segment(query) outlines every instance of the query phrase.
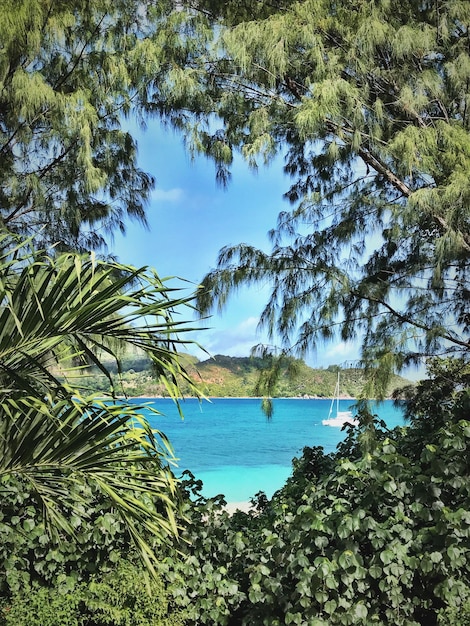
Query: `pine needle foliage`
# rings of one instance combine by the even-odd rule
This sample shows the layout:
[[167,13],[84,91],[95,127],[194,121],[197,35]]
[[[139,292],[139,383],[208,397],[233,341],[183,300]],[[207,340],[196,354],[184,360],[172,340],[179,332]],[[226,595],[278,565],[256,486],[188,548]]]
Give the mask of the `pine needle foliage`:
[[[145,209],[155,182],[152,176],[141,170],[137,162],[137,145],[129,129],[133,123],[144,124],[148,114],[170,117],[171,107],[193,95],[191,68],[198,56],[200,41],[205,42],[206,18],[200,17],[197,28],[191,23],[195,16],[182,11],[173,2],[166,0],[137,2],[101,0],[85,1],[2,0],[0,4],[2,19],[0,25],[0,188],[0,225],[12,232],[36,235],[38,248],[50,244],[84,251],[105,247],[107,237],[117,230],[124,232],[129,218],[146,224]],[[132,116],[133,120],[124,126],[125,119]]]
[[[470,14],[468,2],[457,0],[384,0],[360,1],[305,0],[293,2],[257,4],[251,15],[229,3],[198,2],[219,24],[215,34],[217,41],[207,54],[207,66],[211,68],[200,88],[210,96],[212,133],[201,141],[201,123],[192,124],[195,147],[218,159],[223,174],[229,166],[234,152],[240,150],[254,167],[278,154],[284,155],[286,172],[293,180],[285,195],[294,207],[281,213],[271,235],[273,248],[268,252],[243,245],[222,249],[217,268],[205,277],[201,308],[206,311],[216,304],[222,307],[239,286],[271,282],[271,296],[260,321],[274,337],[280,337],[285,350],[302,354],[335,336],[345,341],[361,337],[363,361],[375,370],[376,391],[380,391],[391,370],[433,354],[467,354],[469,349],[468,266],[470,249],[469,216],[470,123],[469,96],[470,57],[468,47]],[[223,141],[225,152],[215,149]]]

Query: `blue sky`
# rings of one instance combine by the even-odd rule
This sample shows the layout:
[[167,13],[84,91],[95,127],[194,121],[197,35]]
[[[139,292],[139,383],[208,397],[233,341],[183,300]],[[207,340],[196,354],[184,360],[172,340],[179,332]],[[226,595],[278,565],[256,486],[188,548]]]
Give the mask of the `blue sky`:
[[[289,187],[289,181],[282,172],[282,161],[278,160],[267,168],[261,167],[256,174],[240,159],[236,160],[232,169],[232,179],[226,190],[216,185],[214,165],[202,156],[191,162],[180,135],[162,129],[158,122],[150,122],[146,132],[131,130],[138,141],[139,163],[142,169],[155,176],[157,182],[147,213],[150,227],[148,231],[137,223],[128,223],[126,236],[116,235],[109,248],[123,262],[138,266],[153,266],[161,276],[178,276],[197,284],[208,271],[215,267],[218,251],[225,245],[245,243],[269,250],[268,231],[275,226],[278,213],[289,206],[281,196]],[[195,339],[213,355],[248,356],[252,346],[267,339],[256,330],[259,316],[268,296],[268,288],[250,288],[233,295],[222,315],[216,313],[203,323],[208,329],[195,334]],[[332,363],[340,363],[358,358],[355,346],[340,343],[327,346],[306,360],[313,366],[327,366]],[[203,352],[191,351],[205,359]]]

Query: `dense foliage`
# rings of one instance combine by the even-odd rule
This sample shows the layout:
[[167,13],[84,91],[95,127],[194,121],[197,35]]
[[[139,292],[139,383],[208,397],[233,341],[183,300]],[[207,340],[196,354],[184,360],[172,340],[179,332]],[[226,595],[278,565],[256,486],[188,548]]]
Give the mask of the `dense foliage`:
[[52,588],[32,586],[25,586],[15,593],[2,608],[0,619],[1,626],[92,626],[103,626],[111,624],[115,626],[184,626],[179,611],[171,608],[161,579],[146,581],[140,569],[130,561],[118,561],[110,571],[93,574],[87,583],[72,584],[67,588]]
[[461,0],[374,0],[370,2],[343,0],[303,0],[296,2],[260,3],[262,14],[248,17],[243,3],[237,15],[236,3],[197,2],[215,13],[221,22],[218,41],[208,54],[209,75],[201,77],[202,88],[211,94],[211,131],[194,127],[195,142],[203,152],[214,153],[225,168],[238,149],[252,165],[282,153],[292,184],[286,193],[294,208],[281,214],[271,234],[273,246],[269,253],[243,244],[221,249],[217,268],[206,276],[200,301],[203,308],[222,307],[241,284],[271,284],[271,295],[260,321],[288,353],[303,353],[332,338],[362,341],[362,358],[377,374],[369,377],[370,386],[378,391],[392,369],[435,353],[464,354],[468,351],[468,261],[470,248],[468,171],[470,156],[468,94],[470,12],[468,2]]
[[[188,609],[189,624],[256,624],[263,625],[299,624],[313,626],[344,624],[428,626],[439,623],[465,624],[468,614],[470,555],[470,485],[468,473],[470,438],[469,368],[461,363],[436,365],[430,380],[423,383],[405,407],[410,426],[390,431],[372,416],[363,414],[363,427],[351,433],[337,454],[326,455],[319,449],[305,448],[302,458],[295,460],[293,474],[284,488],[275,494],[271,502],[260,496],[256,513],[238,513],[231,517],[221,511],[223,500],[199,500],[187,510],[192,523],[187,527],[186,559],[177,561],[169,554],[161,566],[176,600]],[[188,488],[197,490],[197,485],[189,481]]]

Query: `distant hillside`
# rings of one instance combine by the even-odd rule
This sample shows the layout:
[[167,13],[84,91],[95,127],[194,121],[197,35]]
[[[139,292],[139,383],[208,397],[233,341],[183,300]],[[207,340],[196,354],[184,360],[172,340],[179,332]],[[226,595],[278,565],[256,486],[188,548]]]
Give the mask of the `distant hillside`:
[[[185,367],[204,395],[214,397],[254,397],[256,384],[261,369],[266,367],[267,362],[260,358],[234,357],[219,355],[201,362],[191,355],[182,354],[181,358]],[[281,377],[276,393],[276,397],[333,397],[339,366],[331,366],[326,369],[314,369],[308,366],[302,361],[296,361],[297,371],[295,378],[291,379],[286,375]],[[121,376],[121,383],[128,396],[162,396],[167,395],[163,385],[159,384],[152,371],[150,361],[143,355],[135,355],[123,358],[123,372]],[[359,369],[341,369],[341,397],[358,397],[364,382],[364,372]],[[109,390],[109,382],[95,371],[93,377],[93,384],[96,388],[97,383],[102,391]],[[405,379],[395,375],[389,387],[389,395],[395,389],[411,383]],[[183,392],[188,393],[183,384]]]
[[[204,393],[209,396],[248,397],[254,396],[256,383],[261,369],[267,366],[262,359],[255,358],[231,357],[217,354],[214,358],[195,364],[194,368],[200,378],[201,387]],[[334,393],[339,366],[332,366],[327,369],[314,369],[299,360],[295,377],[291,379],[287,374],[280,379],[276,395],[280,397],[302,397],[306,396],[321,397],[332,397]],[[341,369],[341,397],[358,397],[364,383],[364,372],[359,369]],[[391,394],[393,390],[410,384],[407,380],[399,376],[394,376],[387,393]]]

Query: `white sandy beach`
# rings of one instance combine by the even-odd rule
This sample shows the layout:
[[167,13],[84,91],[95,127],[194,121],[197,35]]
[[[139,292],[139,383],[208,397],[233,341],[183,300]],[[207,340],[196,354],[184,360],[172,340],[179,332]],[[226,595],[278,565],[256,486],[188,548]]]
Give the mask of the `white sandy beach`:
[[239,510],[246,513],[253,509],[253,505],[248,501],[243,501],[239,502],[229,502],[225,505],[225,509],[229,514],[233,514],[235,511]]

